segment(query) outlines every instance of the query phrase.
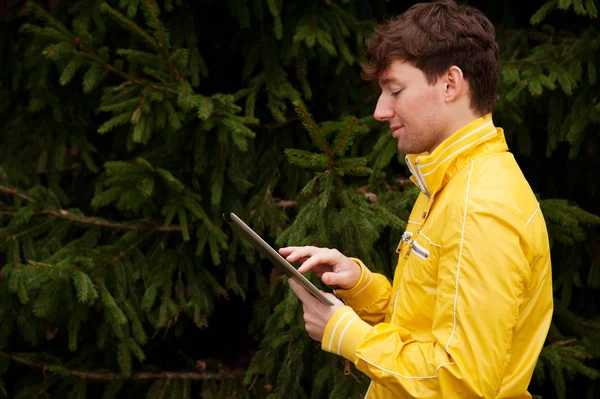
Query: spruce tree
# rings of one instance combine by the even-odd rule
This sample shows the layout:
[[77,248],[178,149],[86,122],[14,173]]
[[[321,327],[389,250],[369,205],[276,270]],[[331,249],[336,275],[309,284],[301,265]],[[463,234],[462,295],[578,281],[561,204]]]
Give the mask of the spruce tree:
[[[0,397],[149,397],[347,398],[364,396],[368,379],[342,359],[324,352],[304,333],[300,303],[271,265],[228,228],[221,214],[233,210],[274,246],[310,244],[331,247],[365,260],[373,270],[392,276],[397,244],[417,192],[387,127],[371,118],[378,90],[360,81],[360,65],[364,60],[364,42],[376,23],[409,7],[413,2],[343,0],[311,1],[61,0],[52,11],[33,1],[2,24],[0,83],[1,146],[0,171]],[[506,0],[479,5],[497,25],[502,62],[502,77],[495,116],[539,198],[551,234],[556,306],[552,327],[532,382],[531,393],[558,398],[597,394],[599,327],[595,303],[600,285],[599,217],[597,153],[600,102],[596,66],[600,60],[597,0],[553,0],[517,10],[519,3]]]

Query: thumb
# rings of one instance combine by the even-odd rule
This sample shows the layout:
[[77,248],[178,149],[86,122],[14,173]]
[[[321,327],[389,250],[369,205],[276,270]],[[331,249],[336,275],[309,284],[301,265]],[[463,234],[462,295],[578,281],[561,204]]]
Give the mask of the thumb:
[[325,272],[321,277],[321,279],[326,285],[331,286],[337,286],[344,285],[343,283],[345,279],[344,280],[343,274],[341,277],[340,273],[330,272]]

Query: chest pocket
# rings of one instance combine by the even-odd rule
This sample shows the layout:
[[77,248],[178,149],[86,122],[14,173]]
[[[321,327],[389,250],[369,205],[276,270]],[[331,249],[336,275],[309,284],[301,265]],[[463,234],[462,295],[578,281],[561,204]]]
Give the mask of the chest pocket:
[[426,261],[429,259],[431,252],[431,245],[439,247],[441,246],[434,244],[428,239],[423,240],[424,236],[419,229],[414,232],[407,231],[403,233],[401,240],[396,250],[397,253],[406,260],[409,260],[412,254],[422,260]]
[[432,281],[437,284],[437,271],[441,246],[430,240],[422,230],[418,230],[408,238],[405,247],[403,256],[406,261],[403,274],[403,279],[411,282],[415,280],[423,282],[429,278],[434,280]]
[[424,261],[427,261],[430,255],[430,250],[418,243],[417,239],[415,239],[411,244],[412,254],[420,259]]
[[411,325],[411,332],[420,338],[428,338],[431,333],[432,317],[434,313],[437,294],[437,283],[439,259],[441,246],[433,241],[420,229],[404,232],[397,250],[399,258],[397,273],[394,279],[393,295],[387,315],[392,324]]

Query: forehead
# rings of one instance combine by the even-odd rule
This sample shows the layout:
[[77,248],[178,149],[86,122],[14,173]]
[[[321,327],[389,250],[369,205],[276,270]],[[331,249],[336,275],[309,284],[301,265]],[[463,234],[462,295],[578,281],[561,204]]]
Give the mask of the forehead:
[[424,80],[424,74],[417,68],[412,65],[408,62],[400,59],[395,59],[386,67],[379,78],[379,85],[382,87],[394,84],[404,85],[409,82],[414,82]]

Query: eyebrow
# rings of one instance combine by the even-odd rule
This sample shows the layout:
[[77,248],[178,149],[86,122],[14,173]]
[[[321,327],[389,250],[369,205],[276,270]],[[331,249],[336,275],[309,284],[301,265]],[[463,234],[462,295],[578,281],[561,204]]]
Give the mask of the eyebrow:
[[380,86],[386,86],[384,85],[394,84],[403,85],[403,82],[402,82],[395,78],[393,78],[389,77],[391,78],[386,78],[379,82]]

